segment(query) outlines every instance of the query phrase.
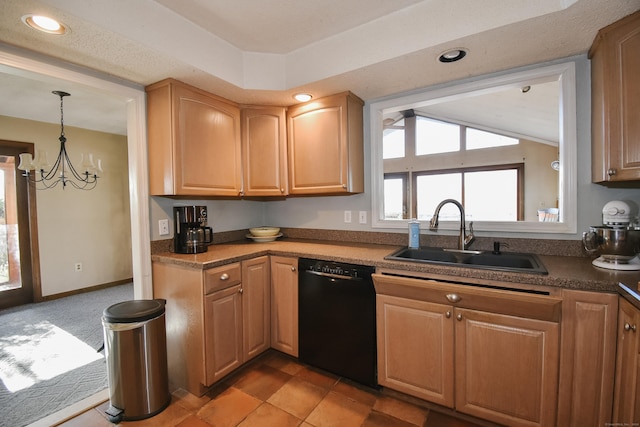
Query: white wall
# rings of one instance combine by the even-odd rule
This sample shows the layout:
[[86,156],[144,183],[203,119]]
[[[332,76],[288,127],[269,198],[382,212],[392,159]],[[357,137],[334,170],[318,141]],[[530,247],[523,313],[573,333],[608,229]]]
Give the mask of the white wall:
[[[96,188],[90,191],[83,191],[68,187],[64,190],[59,186],[53,189],[36,191],[37,203],[39,248],[43,296],[56,294],[131,278],[133,274],[132,267],[131,232],[127,152],[127,137],[65,126],[65,134],[67,138],[67,149],[74,165],[79,164],[80,153],[92,152],[95,158],[101,158],[105,170]],[[0,139],[34,143],[36,148],[47,150],[50,164],[54,161],[59,149],[58,138],[61,126],[45,123],[0,116]],[[83,263],[83,272],[75,272],[74,267],[77,262]]]
[[[290,198],[280,201],[253,202],[239,201],[208,201],[210,218],[219,218],[218,231],[225,231],[263,225],[287,227],[386,232],[405,232],[405,230],[371,228],[371,153],[369,127],[369,101],[365,105],[365,193],[351,196]],[[491,233],[495,237],[514,237],[580,240],[583,231],[587,230],[589,226],[601,224],[601,209],[607,201],[616,199],[635,200],[640,206],[640,188],[612,189],[591,183],[591,131],[590,64],[585,54],[572,59],[576,59],[578,167],[578,232],[573,234]],[[152,240],[157,240],[157,227],[158,213],[165,214],[166,210],[151,209]],[[367,224],[359,224],[357,220],[359,211],[367,211]],[[348,224],[343,222],[345,210],[352,210],[352,223]],[[479,236],[488,235],[478,232]],[[251,213],[246,210],[257,211]]]

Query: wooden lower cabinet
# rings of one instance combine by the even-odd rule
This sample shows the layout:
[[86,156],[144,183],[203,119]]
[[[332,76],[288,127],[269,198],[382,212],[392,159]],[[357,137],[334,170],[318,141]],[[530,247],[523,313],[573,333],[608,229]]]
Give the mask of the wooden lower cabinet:
[[622,297],[619,304],[617,349],[613,418],[611,425],[635,426],[640,425],[640,353],[639,341],[640,327],[640,311]]
[[243,346],[242,313],[243,309],[242,300],[242,285],[238,284],[229,288],[224,289],[205,296],[204,320],[205,324],[205,354],[206,376],[205,385],[212,384],[237,368],[243,363]]
[[271,347],[298,358],[298,279],[297,258],[284,257],[280,256],[271,256]]
[[454,358],[453,322],[450,318],[453,310],[451,306],[385,295],[377,295],[378,378],[379,384],[447,407],[454,407],[454,378],[453,374]]
[[456,308],[454,312],[455,318],[455,373],[456,393],[455,406],[457,410],[480,418],[511,426],[555,426],[557,398],[559,343],[559,323]]
[[167,355],[171,390],[182,388],[196,395],[203,395],[208,387],[246,362],[270,347],[270,265],[268,255],[250,260],[205,270],[186,267],[175,264],[153,263],[153,281],[154,297],[166,299]]
[[[228,374],[246,362],[270,348],[270,265],[268,255],[241,262],[242,283],[217,291],[205,296],[205,344],[207,384],[212,384]],[[205,273],[209,275],[222,277],[230,271],[227,266]]]
[[500,291],[428,280],[373,274],[377,295],[378,377],[380,385],[483,419],[510,426],[556,426],[559,349],[560,298],[507,291]]
[[560,371],[558,406],[558,426],[578,427],[595,427],[604,426],[611,421],[613,398],[616,349],[616,336],[618,309],[618,294],[570,290],[563,290]]
[[244,361],[248,361],[270,348],[271,340],[270,310],[271,300],[271,290],[270,261],[268,256],[264,256],[241,262],[242,270],[243,292],[242,296],[243,332]]

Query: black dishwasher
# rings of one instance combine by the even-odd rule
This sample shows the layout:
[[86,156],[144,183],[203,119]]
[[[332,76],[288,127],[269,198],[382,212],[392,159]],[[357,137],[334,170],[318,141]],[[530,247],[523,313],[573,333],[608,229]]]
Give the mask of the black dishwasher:
[[374,267],[301,258],[298,263],[299,271],[299,358],[303,362],[371,387],[377,387],[376,327],[375,308],[375,292],[371,276],[374,271]]

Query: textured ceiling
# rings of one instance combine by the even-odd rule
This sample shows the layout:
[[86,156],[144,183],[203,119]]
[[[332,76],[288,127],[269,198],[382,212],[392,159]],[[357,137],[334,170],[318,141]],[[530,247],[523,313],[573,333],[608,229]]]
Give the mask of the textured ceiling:
[[[585,53],[599,29],[639,9],[639,0],[469,0],[262,0],[109,0],[1,0],[0,5],[0,42],[95,70],[143,86],[168,77],[173,77],[240,103],[291,105],[293,93],[302,90],[321,96],[348,90],[367,100],[450,81]],[[65,122],[73,126],[76,117],[83,123],[94,121],[90,128],[103,127],[105,121],[122,126],[124,114],[123,100],[113,99],[100,100],[99,113],[91,104],[92,94],[84,88],[59,87],[36,76],[20,76],[19,71],[1,70],[10,75],[0,78],[0,97],[11,100],[11,105],[3,105],[0,114],[13,115],[9,110],[25,102],[23,110],[37,118],[43,98],[51,102],[51,90],[67,90],[73,96],[65,101]],[[71,26],[70,35],[50,36],[34,32],[20,21],[21,16],[28,13],[50,14]],[[436,59],[439,53],[454,47],[465,47],[470,51],[465,60],[452,64],[441,64]]]

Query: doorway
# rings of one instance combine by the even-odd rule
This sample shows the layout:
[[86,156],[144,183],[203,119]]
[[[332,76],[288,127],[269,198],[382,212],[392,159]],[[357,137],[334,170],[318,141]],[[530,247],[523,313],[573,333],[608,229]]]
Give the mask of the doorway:
[[17,168],[19,155],[26,152],[33,153],[34,145],[29,143],[0,140],[0,309],[26,304],[40,299],[39,290],[39,268],[38,257],[35,186],[23,178]]

